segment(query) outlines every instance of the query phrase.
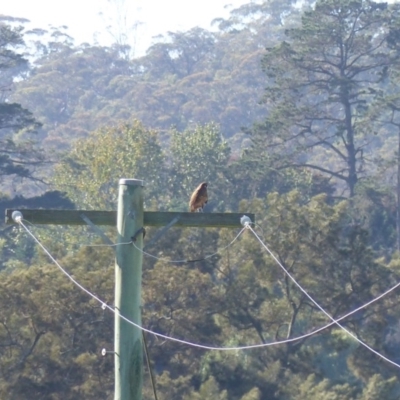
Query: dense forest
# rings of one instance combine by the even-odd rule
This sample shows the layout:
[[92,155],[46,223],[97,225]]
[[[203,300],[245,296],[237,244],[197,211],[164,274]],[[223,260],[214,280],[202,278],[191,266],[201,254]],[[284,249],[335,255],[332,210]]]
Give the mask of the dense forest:
[[[115,210],[120,177],[145,180],[145,210],[187,211],[190,193],[201,181],[208,181],[209,200],[204,212],[256,213],[255,232],[274,254],[275,260],[248,229],[232,243],[239,230],[208,228],[173,228],[145,249],[155,258],[143,256],[142,326],[152,331],[206,346],[231,347],[265,344],[262,348],[224,351],[208,350],[146,334],[159,399],[224,400],[348,400],[400,399],[400,307],[394,290],[339,322],[350,335],[334,323],[310,336],[303,336],[329,324],[330,320],[277,264],[276,259],[323,309],[337,319],[375,299],[400,281],[400,5],[363,0],[324,0],[301,2],[253,1],[231,11],[229,18],[214,20],[212,31],[196,28],[186,32],[170,32],[149,48],[145,56],[133,59],[128,43],[104,47],[74,43],[65,26],[51,31],[25,29],[25,20],[0,15],[0,208],[63,208]],[[0,223],[0,399],[114,399],[114,367],[112,355],[101,356],[101,348],[113,349],[113,315],[70,282],[22,229]],[[30,225],[29,229],[79,283],[112,306],[114,295],[114,248],[98,246],[102,239],[88,228]],[[155,398],[146,367],[143,399]],[[157,228],[148,228],[144,244],[157,234]],[[114,242],[116,229],[101,227]],[[181,265],[170,260],[199,260]]]

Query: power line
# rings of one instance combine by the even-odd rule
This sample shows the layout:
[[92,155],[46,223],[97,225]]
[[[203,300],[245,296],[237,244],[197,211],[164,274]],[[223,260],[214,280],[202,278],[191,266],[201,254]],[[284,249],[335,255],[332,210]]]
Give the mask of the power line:
[[[189,263],[203,261],[208,259],[220,253],[232,245],[240,236],[247,228],[243,227],[231,242],[227,245],[221,248],[216,252],[198,259],[173,260],[170,260],[164,257],[158,257],[149,253],[144,251],[136,246],[133,240],[128,242],[117,243],[107,244],[80,244],[79,247],[116,247],[120,245],[132,245],[143,254],[148,257],[155,259],[159,261],[163,261],[169,263],[177,263],[175,264],[184,263]],[[37,226],[25,219],[22,220],[37,228]]]
[[[220,347],[204,345],[172,337],[149,330],[131,321],[119,313],[119,317],[128,323],[143,331],[154,335],[164,339],[190,346],[207,350],[220,351],[236,351],[267,347],[294,342],[311,336],[322,331],[335,324],[341,325],[337,323],[344,319],[375,302],[388,294],[400,286],[400,282],[374,299],[341,317],[336,320],[328,315],[332,322],[324,326],[306,334],[293,338],[267,343],[243,346],[227,347]],[[102,305],[102,309],[107,309],[115,314],[116,312],[113,308],[104,302],[98,297],[85,288],[80,284],[64,269],[45,247],[25,225],[20,218],[14,220],[23,227],[26,231],[56,265],[61,271],[65,275],[79,288]],[[344,328],[342,328],[359,342],[370,350],[390,363],[400,368],[400,365],[390,360],[376,351],[354,336]],[[280,264],[274,255],[264,244],[251,227],[247,224],[245,227],[251,230],[256,237],[278,263]],[[304,290],[300,287],[303,292],[321,309]],[[296,285],[300,286],[295,280]]]
[[[141,330],[162,338],[168,340],[191,346],[208,350],[233,351],[250,349],[270,346],[278,344],[282,344],[299,340],[314,334],[325,329],[333,323],[307,334],[298,337],[275,342],[244,346],[228,347],[218,347],[199,344],[176,338],[152,331],[136,324],[120,314],[118,314],[121,319]],[[71,276],[58,262],[47,249],[26,226],[20,219],[15,221],[20,224],[56,265],[65,276],[80,289],[102,305],[102,309],[107,309],[115,314],[116,312],[114,309],[84,287]]]
[[167,263],[177,264],[182,263],[187,263],[203,261],[208,259],[220,253],[232,245],[240,236],[246,229],[246,227],[243,227],[231,242],[227,245],[216,252],[199,259],[183,260],[170,260],[166,258],[161,258],[153,255],[144,251],[138,247],[136,246],[134,242],[132,242],[133,246],[138,250],[144,255],[151,258],[155,259],[159,261],[163,261]]
[[[130,242],[113,243],[105,244],[82,244],[84,243],[79,244],[79,247],[116,247],[119,245],[128,245],[132,244],[132,241],[128,241]],[[50,230],[49,228],[40,227],[40,226],[34,224],[28,220],[24,218],[23,221],[38,229],[41,228],[41,229]]]
[[[254,234],[257,239],[261,244],[278,264],[282,269],[285,273],[302,292],[307,296],[309,300],[329,318],[332,322],[338,326],[349,335],[359,343],[375,354],[377,355],[386,361],[400,368],[400,365],[393,361],[389,359],[377,351],[372,348],[347,329],[336,320],[321,306],[315,301],[287,270],[269,248],[263,242],[257,234],[253,229],[249,223],[247,223],[247,228]],[[397,287],[400,283],[394,286]],[[391,289],[394,290],[394,288]]]

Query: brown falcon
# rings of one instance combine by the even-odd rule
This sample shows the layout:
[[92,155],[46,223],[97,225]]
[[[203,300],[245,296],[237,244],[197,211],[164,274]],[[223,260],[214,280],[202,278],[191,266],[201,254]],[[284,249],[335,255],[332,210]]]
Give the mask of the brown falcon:
[[189,204],[190,210],[190,212],[194,212],[198,210],[203,210],[204,205],[207,203],[208,199],[207,189],[208,183],[204,182],[197,187],[191,196]]

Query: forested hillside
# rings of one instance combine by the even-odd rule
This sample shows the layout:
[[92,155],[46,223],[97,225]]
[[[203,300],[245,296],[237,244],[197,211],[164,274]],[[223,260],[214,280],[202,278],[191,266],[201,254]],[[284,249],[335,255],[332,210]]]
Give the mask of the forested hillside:
[[[131,60],[126,58],[122,49],[116,44],[113,48],[82,46],[73,46],[67,36],[60,34],[57,42],[48,43],[44,56],[35,60],[35,66],[29,78],[18,84],[12,98],[39,116],[43,126],[41,133],[45,144],[57,148],[69,147],[72,139],[83,137],[98,127],[137,118],[150,128],[156,128],[162,135],[174,126],[179,130],[210,122],[218,123],[224,136],[228,138],[241,133],[241,127],[250,125],[255,120],[265,114],[264,108],[258,105],[262,96],[265,77],[260,68],[260,62],[266,46],[273,45],[282,34],[282,27],[271,21],[264,7],[253,4],[240,9],[227,21],[215,21],[220,27],[219,32],[211,32],[198,28],[185,32],[171,32],[158,43],[149,48],[146,56]],[[245,26],[241,26],[243,20],[249,20]]]
[[[154,332],[211,347],[265,346],[241,350],[208,350],[146,334],[159,399],[168,400],[290,400],[392,400],[400,398],[400,307],[397,288],[372,301],[399,283],[400,273],[400,6],[363,0],[327,0],[298,4],[273,0],[252,2],[232,11],[228,19],[216,20],[212,31],[195,28],[187,32],[171,32],[150,48],[144,57],[131,59],[123,46],[102,47],[76,44],[63,28],[49,33],[23,30],[24,21],[3,16],[0,21],[0,208],[29,207],[115,210],[119,177],[144,179],[146,210],[187,211],[190,193],[201,181],[209,182],[209,200],[204,212],[255,212],[259,240],[247,229],[237,239],[238,229],[173,228],[145,250],[154,257],[143,256],[143,326]],[[70,282],[22,229],[0,224],[0,399],[113,399],[113,355],[100,356],[102,347],[113,351],[113,315]],[[102,240],[88,228],[31,225],[27,226],[67,271],[86,288],[112,307],[114,295],[114,248],[97,246]],[[147,367],[143,399],[154,399]],[[309,295],[334,319],[352,314],[339,321],[346,332],[329,320]],[[158,233],[156,228],[147,228],[145,246]],[[114,242],[115,229],[101,227]],[[199,260],[191,263],[177,263],[172,260]],[[285,271],[306,291],[301,290]]]

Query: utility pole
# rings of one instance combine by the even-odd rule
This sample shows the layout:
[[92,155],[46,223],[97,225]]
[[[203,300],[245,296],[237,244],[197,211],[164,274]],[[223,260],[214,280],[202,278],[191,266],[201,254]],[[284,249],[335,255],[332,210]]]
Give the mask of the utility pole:
[[[114,400],[141,400],[143,375],[142,335],[139,329],[120,318],[121,315],[141,327],[141,294],[142,254],[144,230],[144,226],[154,226],[163,227],[162,233],[173,226],[180,227],[216,227],[241,228],[240,220],[243,214],[233,213],[199,213],[177,212],[143,212],[143,181],[134,179],[119,179],[118,211],[81,210],[6,209],[5,224],[16,224],[11,215],[15,211],[22,211],[22,218],[34,224],[73,225],[83,225],[87,224],[96,230],[105,240],[109,241],[96,225],[117,225],[117,243],[115,271],[115,322],[114,343],[115,375],[115,393]],[[245,214],[254,222],[254,213]],[[126,244],[135,241],[135,246]]]
[[[142,331],[120,317],[120,314],[141,327],[141,315],[140,311],[141,299],[142,253],[139,249],[143,248],[143,196],[142,191],[143,181],[130,179],[120,179],[119,184],[118,206],[117,217],[118,244],[116,252],[115,277],[115,321],[114,325],[115,393],[114,400],[141,400],[143,374]],[[135,246],[128,246],[123,244],[131,241],[135,235]],[[139,236],[134,234],[140,230]]]

